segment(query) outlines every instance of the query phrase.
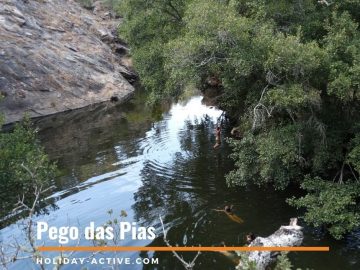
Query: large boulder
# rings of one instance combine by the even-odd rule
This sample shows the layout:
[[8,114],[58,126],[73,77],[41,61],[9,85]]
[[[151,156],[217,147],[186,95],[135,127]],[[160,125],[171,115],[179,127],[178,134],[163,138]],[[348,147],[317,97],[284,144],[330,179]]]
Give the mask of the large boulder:
[[123,48],[124,44],[112,44],[118,40],[114,35],[119,20],[112,17],[106,18],[93,14],[92,11],[82,8],[77,2],[70,0],[0,0],[0,94],[4,97],[0,102],[0,110],[5,115],[5,123],[17,121],[22,118],[25,113],[32,117],[41,116],[78,108],[109,100],[115,96],[119,101],[133,94],[134,88],[124,77],[130,78],[134,73],[121,60],[121,55],[113,48]]
[[[303,240],[303,236],[302,227],[297,224],[297,218],[291,218],[288,226],[282,226],[276,231],[268,237],[257,237],[251,242],[249,246],[260,247],[285,247],[300,246]],[[280,253],[271,251],[253,251],[248,253],[248,261],[256,263],[256,269],[261,270],[265,270],[267,266],[275,261],[277,257]],[[242,269],[243,267],[241,260],[237,268],[238,269]]]

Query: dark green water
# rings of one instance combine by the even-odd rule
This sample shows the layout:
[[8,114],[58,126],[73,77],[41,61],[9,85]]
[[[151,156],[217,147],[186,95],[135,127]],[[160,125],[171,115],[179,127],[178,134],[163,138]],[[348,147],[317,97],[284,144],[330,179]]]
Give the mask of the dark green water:
[[[169,228],[168,237],[173,245],[187,246],[198,245],[206,246],[219,245],[224,241],[227,246],[245,244],[244,237],[246,233],[253,232],[262,236],[269,235],[282,225],[287,224],[290,218],[301,214],[284,202],[286,198],[299,192],[292,190],[279,192],[269,188],[227,188],[224,176],[234,166],[228,158],[230,150],[225,143],[217,150],[212,149],[215,142],[214,128],[221,111],[204,105],[200,96],[196,96],[186,101],[151,112],[143,104],[143,98],[139,94],[135,99],[122,106],[102,105],[95,108],[62,114],[43,119],[36,124],[41,128],[40,137],[52,159],[57,160],[62,174],[57,180],[58,190],[53,196],[58,208],[51,211],[49,215],[38,217],[54,226],[65,226],[70,223],[85,226],[94,220],[99,226],[107,220],[107,210],[112,209],[117,213],[124,209],[128,214],[126,221],[135,221],[159,228],[159,214],[163,217],[167,228]],[[305,234],[304,245],[315,246],[331,245],[331,253],[292,253],[289,258],[296,267],[316,269],[360,269],[360,234],[352,234],[342,241],[334,241],[315,230],[305,226]],[[202,253],[197,261],[195,269],[204,270],[213,269],[218,270],[235,269],[234,264],[222,254],[214,253]],[[119,269],[184,269],[170,253],[156,252],[140,255],[159,258],[159,266],[145,266],[139,265],[123,266]],[[234,223],[223,214],[211,210],[234,204],[234,212],[244,220],[243,224]],[[11,235],[22,235],[15,224],[0,231],[2,241],[10,239]],[[159,236],[154,242],[124,240],[121,245],[165,245]],[[13,269],[32,269],[30,261],[23,261],[14,265]],[[227,136],[229,127],[223,122],[223,136]],[[123,256],[138,257],[140,253],[125,253]],[[186,253],[183,258],[191,260],[194,254]],[[63,269],[80,269],[80,266],[68,266]],[[91,266],[90,269],[104,269]]]

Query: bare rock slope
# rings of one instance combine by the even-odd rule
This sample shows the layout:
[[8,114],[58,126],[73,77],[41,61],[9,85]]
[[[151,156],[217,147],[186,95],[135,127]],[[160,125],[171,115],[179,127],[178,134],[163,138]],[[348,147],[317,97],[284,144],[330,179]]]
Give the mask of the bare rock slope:
[[119,51],[123,53],[126,48],[119,43],[114,32],[119,21],[111,18],[111,13],[105,13],[100,16],[79,6],[77,2],[70,0],[0,0],[0,94],[4,97],[0,102],[0,110],[5,116],[5,123],[17,121],[26,113],[32,117],[46,115],[77,108],[109,100],[113,97],[117,100],[122,100],[132,94],[134,88],[124,77],[131,78],[132,74],[128,67],[123,63]]

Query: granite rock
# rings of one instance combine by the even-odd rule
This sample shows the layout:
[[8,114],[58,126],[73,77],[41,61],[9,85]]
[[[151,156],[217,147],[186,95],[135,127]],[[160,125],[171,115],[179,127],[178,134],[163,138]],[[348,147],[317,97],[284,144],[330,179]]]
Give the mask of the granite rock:
[[122,59],[128,50],[125,44],[118,39],[115,31],[121,19],[110,16],[100,16],[92,11],[82,8],[77,2],[70,0],[0,0],[0,93],[3,97],[0,103],[0,110],[5,116],[5,124],[20,120],[24,114],[34,117],[42,116],[79,108],[109,100],[113,97],[122,100],[128,97],[133,93],[134,89],[129,81],[133,81],[135,74],[129,66]]

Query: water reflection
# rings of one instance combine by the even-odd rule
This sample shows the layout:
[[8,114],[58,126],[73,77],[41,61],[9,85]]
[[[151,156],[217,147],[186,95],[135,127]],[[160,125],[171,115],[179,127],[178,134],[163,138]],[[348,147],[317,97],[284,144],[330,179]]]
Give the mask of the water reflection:
[[[229,245],[243,245],[246,232],[252,231],[265,236],[270,234],[291,217],[298,214],[284,202],[290,191],[276,193],[270,188],[259,189],[254,187],[243,189],[230,189],[226,186],[224,176],[232,167],[232,162],[227,158],[229,150],[226,144],[221,145],[219,150],[212,149],[215,143],[214,128],[222,112],[216,109],[202,104],[202,97],[196,96],[185,102],[176,104],[164,110],[149,111],[144,105],[144,97],[140,95],[130,102],[120,106],[105,105],[86,111],[76,111],[44,119],[37,123],[41,129],[40,135],[47,151],[53,159],[58,160],[62,175],[58,179],[58,191],[52,195],[59,208],[39,218],[48,222],[50,226],[64,226],[71,222],[79,222],[81,227],[87,226],[91,220],[102,225],[107,219],[106,210],[113,209],[115,213],[125,210],[128,214],[127,221],[139,221],[146,225],[154,225],[159,228],[159,214],[164,218],[165,225],[169,230],[168,236],[171,243],[190,246],[200,244],[204,246],[219,245],[222,241]],[[334,266],[338,266],[342,269],[357,269],[359,262],[354,259],[359,253],[355,246],[354,253],[341,249],[347,245],[322,237],[318,240],[306,232],[305,245],[331,245],[332,254],[292,254],[292,259],[297,267],[320,269],[330,269]],[[232,262],[220,254],[214,253],[204,253],[199,257],[197,269],[201,270],[214,269],[234,269]],[[124,266],[123,269],[135,270],[142,269],[183,269],[170,253],[159,252],[151,253],[143,252],[140,256],[159,257],[160,266]],[[234,204],[236,214],[245,220],[244,224],[235,223],[222,214],[211,210]],[[0,239],[7,240],[14,234],[21,234],[14,224],[0,231]],[[159,236],[154,242],[125,240],[122,245],[165,245]],[[30,269],[31,264],[22,262],[15,265],[12,269]],[[139,253],[125,253],[124,256],[138,258]],[[191,259],[193,254],[184,254],[185,259]],[[226,122],[223,131],[226,136]]]
[[205,115],[202,119],[187,120],[182,128],[178,131],[179,151],[174,151],[170,161],[163,163],[158,160],[148,160],[141,171],[142,185],[134,195],[135,202],[133,209],[135,210],[136,218],[150,224],[158,219],[159,214],[170,216],[169,220],[174,220],[174,217],[178,217],[191,216],[194,211],[203,208],[216,193],[216,184],[222,186],[223,175],[231,166],[229,160],[223,158],[226,154],[226,150],[213,151],[212,147],[214,143],[213,133],[214,125],[214,120]]
[[[156,157],[146,161],[141,172],[141,177],[143,184],[135,195],[136,202],[134,209],[137,209],[137,203],[143,204],[142,199],[150,196],[147,200],[153,201],[157,208],[162,207],[168,203],[174,202],[176,198],[171,199],[172,196],[182,196],[180,188],[192,187],[196,185],[195,181],[201,178],[201,171],[196,172],[197,167],[208,164],[214,167],[213,160],[208,159],[212,142],[212,136],[210,130],[213,126],[213,121],[216,121],[218,113],[211,118],[207,114],[201,115],[200,113],[200,118],[188,119],[182,112],[183,119],[179,120],[175,118],[180,116],[172,110],[169,117],[175,117],[174,121],[169,122],[169,129],[163,128],[163,132],[160,136],[158,132],[153,135],[157,138],[152,143],[153,151],[159,152]],[[139,218],[144,215],[139,211],[135,211],[139,213]],[[197,162],[200,159],[206,162]],[[189,110],[191,114],[194,111]],[[151,190],[157,190],[152,193]]]

